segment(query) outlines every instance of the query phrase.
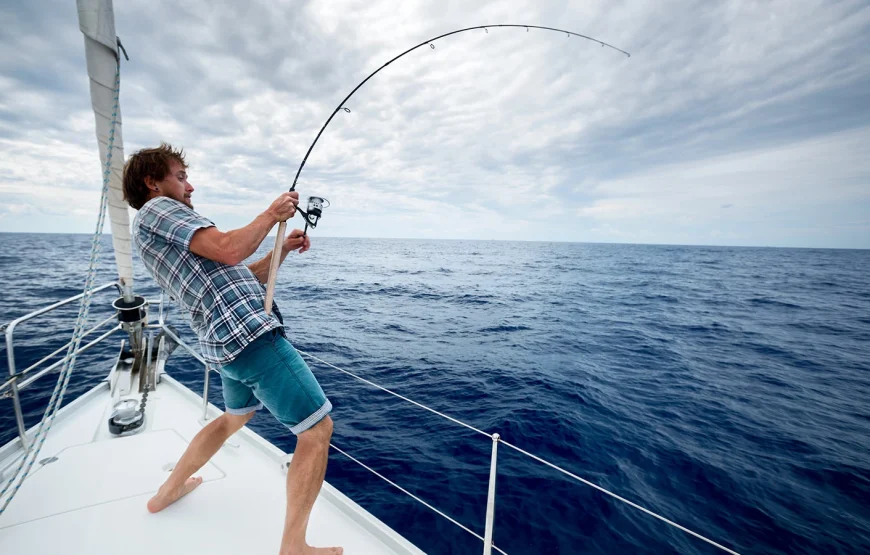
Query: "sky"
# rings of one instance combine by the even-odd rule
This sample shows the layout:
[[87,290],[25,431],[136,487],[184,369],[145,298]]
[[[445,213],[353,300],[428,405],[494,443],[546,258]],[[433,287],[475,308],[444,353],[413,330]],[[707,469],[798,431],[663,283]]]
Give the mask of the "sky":
[[[759,1],[568,2],[559,1],[459,2],[152,0],[129,0],[115,4],[116,30],[131,57],[122,63],[121,105],[125,154],[166,141],[186,151],[195,209],[225,230],[245,226],[290,184],[309,145],[336,106],[366,76],[395,55],[426,39],[463,27],[503,23],[551,26],[594,37],[631,53],[631,57],[577,37],[533,29],[482,29],[441,39],[396,61],[362,87],[336,116],[315,147],[296,186],[303,198],[315,194],[331,200],[315,236],[436,238],[807,247],[870,248],[870,5],[865,1]],[[82,39],[73,0],[3,3],[0,12],[0,232],[94,232],[101,180]]]

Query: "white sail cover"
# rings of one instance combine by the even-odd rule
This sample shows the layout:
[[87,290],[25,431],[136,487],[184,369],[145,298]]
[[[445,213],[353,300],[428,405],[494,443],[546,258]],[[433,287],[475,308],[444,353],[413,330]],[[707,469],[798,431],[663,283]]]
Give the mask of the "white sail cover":
[[[84,36],[88,75],[90,80],[90,94],[96,122],[96,133],[100,155],[101,167],[105,168],[115,100],[114,90],[117,67],[117,48],[112,0],[77,0],[77,6],[80,28]],[[122,182],[124,155],[120,107],[117,112],[110,177],[108,207],[114,251],[120,282],[126,294],[132,294],[133,281],[132,258],[128,206],[123,197]]]

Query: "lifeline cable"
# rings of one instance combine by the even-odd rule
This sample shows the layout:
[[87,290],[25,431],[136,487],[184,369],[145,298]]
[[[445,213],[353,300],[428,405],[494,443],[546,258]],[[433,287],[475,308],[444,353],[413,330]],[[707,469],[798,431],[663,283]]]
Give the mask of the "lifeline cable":
[[[741,555],[736,551],[731,549],[642,506],[614,493],[559,466],[527,451],[499,437],[499,442],[510,448],[547,466],[552,468],[573,479],[664,522],[728,553],[734,555]],[[310,358],[336,370],[412,404],[461,426],[488,437],[493,437],[491,434],[404,396],[349,371],[339,367],[305,351],[297,349],[300,355]],[[391,484],[457,525],[481,539],[484,539],[440,511],[416,497],[340,449],[331,443],[330,445],[338,451]]]

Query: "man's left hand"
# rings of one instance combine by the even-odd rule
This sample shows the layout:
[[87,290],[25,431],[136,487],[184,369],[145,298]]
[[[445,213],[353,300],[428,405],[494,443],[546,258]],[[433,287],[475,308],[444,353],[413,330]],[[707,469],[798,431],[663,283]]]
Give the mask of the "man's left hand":
[[298,249],[300,254],[306,252],[310,247],[310,238],[306,235],[304,235],[302,230],[294,229],[285,240],[283,244],[283,251],[285,254]]

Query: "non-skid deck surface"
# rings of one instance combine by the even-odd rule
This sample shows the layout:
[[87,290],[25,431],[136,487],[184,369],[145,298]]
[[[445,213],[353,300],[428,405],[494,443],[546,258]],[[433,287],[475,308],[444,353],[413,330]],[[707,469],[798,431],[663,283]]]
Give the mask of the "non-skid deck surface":
[[[231,438],[206,467],[198,473],[205,481],[194,492],[155,516],[147,512],[145,506],[194,435],[200,430],[201,399],[176,382],[165,377],[162,384],[148,397],[148,430],[126,438],[110,438],[105,430],[110,405],[108,387],[93,393],[57,420],[38,459],[57,457],[56,461],[37,466],[0,520],[0,552],[4,555],[29,554],[62,554],[115,555],[119,554],[208,555],[277,554],[285,510],[285,475],[281,467],[282,452],[246,428]],[[312,545],[342,545],[347,555],[423,553],[326,483],[311,515],[307,541]]]

